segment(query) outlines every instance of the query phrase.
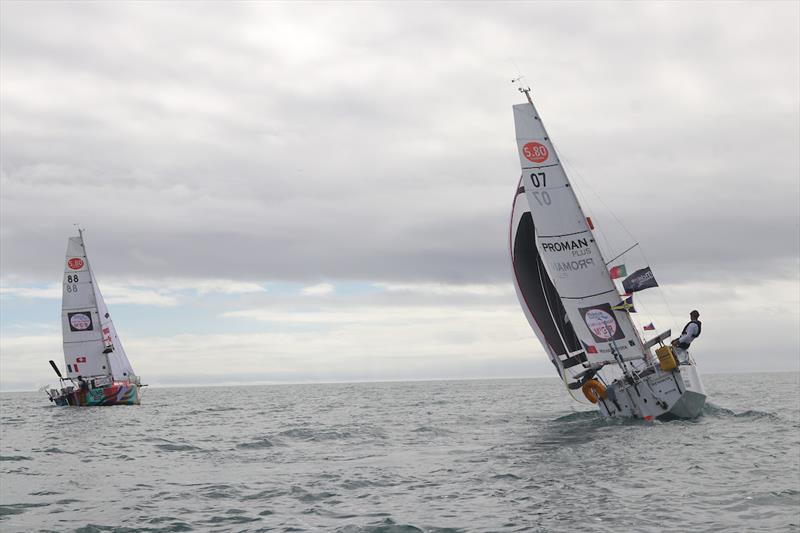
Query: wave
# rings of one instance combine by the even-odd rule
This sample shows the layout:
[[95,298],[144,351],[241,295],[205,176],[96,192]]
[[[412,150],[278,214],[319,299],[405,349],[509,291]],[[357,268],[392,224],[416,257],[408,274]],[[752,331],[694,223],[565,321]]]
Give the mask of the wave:
[[738,413],[730,409],[714,404],[711,402],[706,402],[702,414],[703,416],[720,417],[748,418],[757,419],[767,418],[768,419],[777,420],[781,417],[776,413],[749,409]]
[[256,440],[237,444],[235,448],[242,449],[257,449],[270,448],[274,446],[274,445],[270,440],[266,438]]
[[202,449],[191,445],[185,444],[173,444],[158,444],[154,447],[167,451],[201,451]]

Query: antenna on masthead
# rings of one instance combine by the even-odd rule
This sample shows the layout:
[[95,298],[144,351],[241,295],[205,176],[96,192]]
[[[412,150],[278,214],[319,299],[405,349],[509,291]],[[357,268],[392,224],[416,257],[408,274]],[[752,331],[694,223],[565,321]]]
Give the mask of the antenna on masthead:
[[[529,86],[527,87],[523,87],[521,86],[517,89],[522,93],[524,93],[528,101],[531,105],[533,105],[532,98],[531,100],[530,92],[531,90]],[[520,76],[516,78],[511,80],[512,83],[516,84],[520,82],[524,77]]]

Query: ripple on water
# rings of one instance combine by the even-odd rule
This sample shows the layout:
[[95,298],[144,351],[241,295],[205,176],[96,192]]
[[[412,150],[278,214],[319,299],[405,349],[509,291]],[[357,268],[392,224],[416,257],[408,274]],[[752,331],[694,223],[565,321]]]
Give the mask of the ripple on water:
[[[600,530],[659,533],[667,521],[675,531],[748,531],[783,532],[798,528],[800,458],[796,455],[800,397],[797,377],[743,375],[705,378],[710,399],[719,391],[738,390],[742,394],[709,404],[697,420],[654,423],[603,420],[595,411],[573,412],[559,380],[524,380],[247,387],[214,389],[214,396],[224,395],[226,405],[207,407],[208,389],[152,389],[141,407],[64,410],[35,407],[39,397],[3,394],[3,411],[20,415],[24,424],[4,424],[0,450],[0,531],[238,531],[443,532]],[[42,440],[42,435],[54,435],[64,421],[74,429],[69,439]],[[593,509],[589,521],[574,508]]]

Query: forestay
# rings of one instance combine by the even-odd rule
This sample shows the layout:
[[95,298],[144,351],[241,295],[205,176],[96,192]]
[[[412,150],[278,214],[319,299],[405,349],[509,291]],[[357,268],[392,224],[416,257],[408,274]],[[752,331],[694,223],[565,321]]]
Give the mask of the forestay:
[[626,312],[611,310],[621,299],[612,280],[582,209],[535,108],[532,103],[514,105],[514,113],[518,150],[521,163],[523,188],[535,227],[535,242],[545,270],[558,294],[566,317],[585,350],[588,361],[592,365],[615,361],[614,352],[626,360],[642,358],[644,351],[634,325]]
[[69,238],[66,255],[62,299],[62,323],[63,345],[67,374],[69,378],[101,376],[111,375],[115,380],[128,380],[134,373],[120,341],[101,293],[93,275],[86,253],[82,236]]

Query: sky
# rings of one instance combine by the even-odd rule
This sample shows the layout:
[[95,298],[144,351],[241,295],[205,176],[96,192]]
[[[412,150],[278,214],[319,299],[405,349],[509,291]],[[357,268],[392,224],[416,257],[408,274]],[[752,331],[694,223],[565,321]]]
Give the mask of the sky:
[[60,322],[61,279],[67,238],[81,225],[95,273],[135,371],[150,385],[175,385],[554,376],[554,370],[526,321],[513,290],[508,249],[508,217],[520,172],[511,106],[525,101],[510,80],[523,76],[580,198],[602,235],[601,248],[608,259],[638,241],[631,263],[650,264],[662,288],[641,293],[639,322],[681,329],[692,309],[700,309],[704,332],[692,347],[701,372],[798,371],[800,366],[800,6],[797,2],[408,2],[404,3],[24,2],[0,2],[0,390],[31,390],[56,380],[47,360],[62,362]]

